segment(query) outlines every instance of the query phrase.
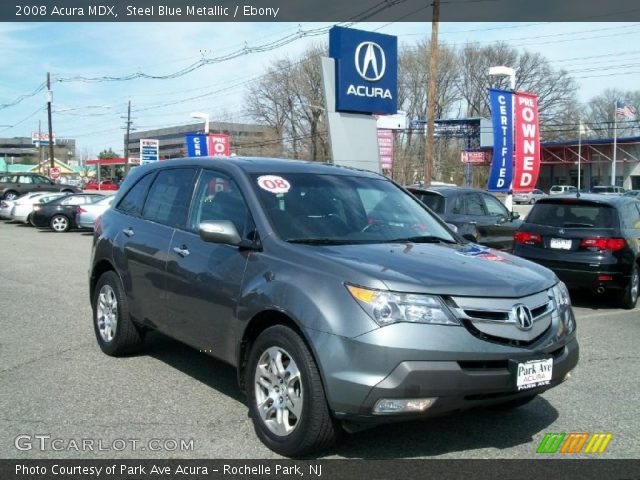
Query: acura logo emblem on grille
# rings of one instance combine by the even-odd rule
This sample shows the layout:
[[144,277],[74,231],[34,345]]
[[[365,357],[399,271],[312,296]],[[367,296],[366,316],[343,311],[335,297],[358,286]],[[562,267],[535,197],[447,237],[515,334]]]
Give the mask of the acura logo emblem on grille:
[[532,314],[528,307],[522,304],[518,304],[513,307],[513,313],[515,318],[516,326],[520,329],[526,331],[531,329],[533,325],[533,321]]

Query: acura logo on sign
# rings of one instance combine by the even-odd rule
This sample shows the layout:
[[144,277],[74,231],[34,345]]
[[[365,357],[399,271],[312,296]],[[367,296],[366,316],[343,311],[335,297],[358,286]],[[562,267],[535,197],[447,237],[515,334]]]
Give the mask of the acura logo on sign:
[[[386,59],[383,49],[376,43],[368,41],[367,42],[363,42],[358,45],[355,52],[355,65],[357,73],[365,80],[374,82],[379,80],[384,76],[386,68]],[[364,48],[364,55],[360,54]]]
[[518,304],[513,307],[513,312],[515,317],[516,325],[519,329],[526,331],[531,329],[533,325],[533,320],[531,312],[526,306],[522,304]]

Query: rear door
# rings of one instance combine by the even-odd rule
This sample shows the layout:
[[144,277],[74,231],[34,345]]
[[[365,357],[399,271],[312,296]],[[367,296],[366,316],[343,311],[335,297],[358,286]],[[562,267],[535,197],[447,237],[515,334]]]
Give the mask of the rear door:
[[510,213],[500,200],[490,194],[482,193],[481,195],[488,215],[490,218],[486,225],[488,239],[486,244],[498,249],[508,251],[513,251],[513,236],[517,228],[521,222],[513,220]]
[[205,169],[201,173],[195,190],[189,220],[183,225],[177,227],[171,243],[167,268],[167,308],[171,323],[170,327],[181,340],[227,361],[235,363],[235,343],[228,340],[232,335],[237,303],[248,258],[251,252],[234,246],[205,242],[197,235],[200,222],[210,220],[231,220],[243,238],[248,238],[256,229],[245,201],[235,181],[226,175],[217,171]]

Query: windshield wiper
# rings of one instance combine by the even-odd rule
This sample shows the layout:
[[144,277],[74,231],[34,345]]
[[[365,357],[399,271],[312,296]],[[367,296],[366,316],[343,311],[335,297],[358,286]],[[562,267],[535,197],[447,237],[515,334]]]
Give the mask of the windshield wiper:
[[317,245],[343,245],[357,243],[356,241],[350,240],[330,238],[291,238],[286,240],[287,242],[292,243],[304,244]]
[[415,236],[411,237],[394,239],[387,242],[390,243],[442,243],[453,244],[458,243],[454,240],[450,240],[441,237],[428,235],[429,236]]

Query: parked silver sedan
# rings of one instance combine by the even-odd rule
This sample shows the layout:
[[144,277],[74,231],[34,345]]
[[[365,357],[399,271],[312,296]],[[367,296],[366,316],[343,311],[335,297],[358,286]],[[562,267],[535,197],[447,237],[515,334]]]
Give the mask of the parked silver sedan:
[[33,211],[34,205],[38,203],[46,203],[58,197],[68,195],[67,193],[57,192],[37,192],[35,193],[29,193],[22,196],[13,202],[13,207],[10,212],[10,219],[17,222],[26,223],[30,223],[30,217]]
[[533,204],[540,199],[547,196],[541,189],[535,189],[531,192],[527,193],[518,193],[514,194],[513,199],[514,203],[519,204]]
[[112,195],[99,200],[94,203],[79,206],[77,209],[76,219],[77,227],[85,229],[93,229],[95,220],[109,208],[115,197]]

